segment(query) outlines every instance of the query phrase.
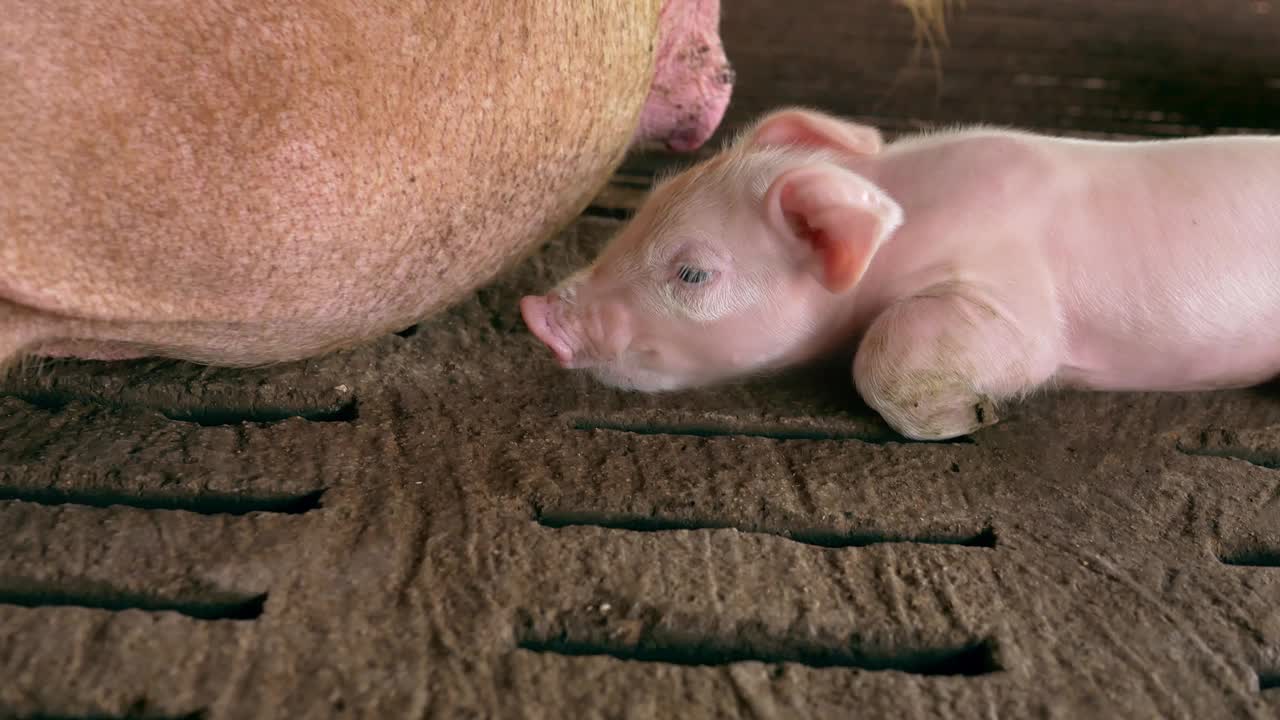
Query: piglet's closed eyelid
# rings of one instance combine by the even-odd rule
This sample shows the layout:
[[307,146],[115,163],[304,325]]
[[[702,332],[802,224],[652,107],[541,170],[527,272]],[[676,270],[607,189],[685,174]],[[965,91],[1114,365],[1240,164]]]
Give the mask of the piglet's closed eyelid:
[[714,271],[710,269],[691,264],[679,264],[676,270],[676,279],[686,284],[693,286],[702,286],[708,284],[714,279],[715,275]]
[[675,258],[666,267],[666,274],[671,277],[678,277],[681,273],[682,267],[709,273],[712,278],[720,276],[726,268],[728,264],[719,259],[702,256],[693,256],[688,255]]

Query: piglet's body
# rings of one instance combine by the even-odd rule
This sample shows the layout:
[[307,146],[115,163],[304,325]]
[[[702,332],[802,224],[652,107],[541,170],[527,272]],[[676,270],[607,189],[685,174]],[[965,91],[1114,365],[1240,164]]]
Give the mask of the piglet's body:
[[884,146],[877,130],[813,112],[786,110],[767,117],[721,154],[658,187],[631,223],[594,263],[548,296],[523,300],[524,319],[568,367],[589,368],[606,383],[650,391],[710,384],[855,349],[853,379],[862,397],[902,434],[916,439],[947,439],[994,423],[998,404],[1050,384],[1103,390],[1189,390],[1249,386],[1280,375],[1280,138],[1253,136],[1121,143],[1068,139],[982,128],[912,137]]

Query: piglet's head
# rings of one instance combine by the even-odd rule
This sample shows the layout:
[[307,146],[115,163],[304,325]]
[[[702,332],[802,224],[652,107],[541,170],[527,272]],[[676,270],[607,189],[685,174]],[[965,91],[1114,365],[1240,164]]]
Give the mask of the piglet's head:
[[526,325],[566,369],[585,369],[607,385],[642,391],[672,390],[710,384],[773,369],[809,356],[851,315],[850,298],[879,248],[903,222],[901,208],[866,176],[851,169],[881,151],[879,132],[810,111],[785,110],[766,117],[724,152],[658,185],[634,218],[588,267],[578,271],[546,295],[524,297],[520,306]]

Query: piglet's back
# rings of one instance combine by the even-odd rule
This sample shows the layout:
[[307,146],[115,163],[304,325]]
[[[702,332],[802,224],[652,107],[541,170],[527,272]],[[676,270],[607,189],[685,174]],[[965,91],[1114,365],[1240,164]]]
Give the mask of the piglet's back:
[[1059,142],[1064,171],[1079,179],[1058,211],[1058,223],[1049,244],[1058,280],[1058,294],[1069,327],[1068,362],[1063,379],[1088,379],[1092,384],[1119,389],[1140,385],[1179,389],[1262,382],[1280,371],[1280,203],[1275,202],[1280,182],[1280,138],[1236,137],[1116,144]]

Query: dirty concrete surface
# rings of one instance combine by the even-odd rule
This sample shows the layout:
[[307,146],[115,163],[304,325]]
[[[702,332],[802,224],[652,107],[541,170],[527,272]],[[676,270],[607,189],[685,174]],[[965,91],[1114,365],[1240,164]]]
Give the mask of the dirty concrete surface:
[[[516,300],[586,261],[618,228],[666,157],[634,156],[583,217],[523,266],[442,315],[359,348],[292,365],[231,371],[166,361],[42,363],[0,385],[0,716],[18,718],[474,717],[1257,718],[1280,716],[1280,391],[1275,387],[1200,394],[1044,393],[1011,410],[1000,424],[956,443],[904,443],[854,396],[846,367],[817,367],[728,387],[656,397],[619,393],[558,369],[520,323]],[[796,102],[847,114],[896,132],[974,120],[1086,136],[1133,137],[1271,130],[1280,114],[1280,9],[1263,2],[970,0],[953,14],[939,82],[927,50],[913,66],[910,18],[898,8],[867,2],[726,3],[723,30],[740,88],[720,137],[771,106]]]

